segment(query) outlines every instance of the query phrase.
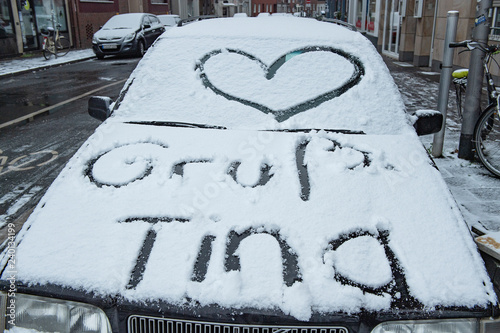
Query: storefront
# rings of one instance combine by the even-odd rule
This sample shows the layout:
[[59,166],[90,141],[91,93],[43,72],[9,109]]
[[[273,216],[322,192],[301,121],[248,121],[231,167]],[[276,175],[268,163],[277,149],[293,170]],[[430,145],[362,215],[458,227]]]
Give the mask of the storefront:
[[60,32],[68,37],[69,33],[68,26],[68,11],[67,0],[0,0],[0,56],[4,55],[19,54],[28,51],[40,49],[42,37],[41,30],[45,28],[51,27],[55,28],[59,26]]
[[18,49],[16,40],[15,23],[13,15],[12,6],[11,0],[0,0],[0,56],[5,55],[16,54]]
[[375,45],[378,35],[378,22],[380,15],[379,16],[380,4],[380,0],[350,0],[349,7],[349,23],[353,24],[371,40]]
[[383,35],[383,53],[393,57],[398,58],[400,49],[401,30],[402,20],[406,13],[406,0],[385,0],[384,28]]

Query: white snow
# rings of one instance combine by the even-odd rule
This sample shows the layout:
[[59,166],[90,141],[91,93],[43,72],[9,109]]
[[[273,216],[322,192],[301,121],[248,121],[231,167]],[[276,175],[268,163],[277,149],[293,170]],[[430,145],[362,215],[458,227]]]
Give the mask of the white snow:
[[[256,160],[238,147],[255,139],[255,131],[245,131],[167,128],[111,123],[101,126],[96,135],[104,134],[103,144],[97,147],[87,143],[72,160],[48,192],[28,222],[31,227],[17,249],[19,281],[70,285],[101,294],[116,293],[133,300],[164,299],[179,305],[187,296],[203,304],[217,303],[227,307],[278,308],[302,320],[307,320],[312,311],[356,311],[388,309],[391,295],[365,293],[357,287],[343,285],[334,279],[335,272],[356,282],[375,287],[385,286],[392,277],[383,249],[372,236],[357,237],[346,242],[333,253],[328,251],[329,242],[358,229],[375,235],[382,229],[390,233],[389,244],[403,267],[412,295],[428,307],[443,305],[486,306],[494,298],[488,278],[474,245],[438,172],[429,163],[423,148],[414,136],[382,136],[329,134],[273,133],[266,146],[255,153]],[[251,188],[234,180],[226,173],[233,161],[257,166],[264,160],[273,167],[273,175],[267,184]],[[277,231],[297,256],[302,280],[288,287],[283,280],[280,250],[275,239],[264,232]],[[147,233],[153,226],[157,235],[142,281],[134,289],[127,289],[132,270]],[[240,233],[252,229],[257,230],[256,234],[245,239],[236,252],[241,264],[240,271],[225,271],[224,266],[228,236],[232,230]],[[295,159],[296,145],[306,140],[311,141],[305,150],[311,185],[310,200],[302,200]],[[207,273],[202,282],[191,281],[193,269],[203,239],[207,234],[215,237]],[[211,162],[186,164],[183,176],[171,173],[176,162],[206,160]],[[88,163],[107,151],[90,169],[92,175],[104,185],[100,187],[86,176]],[[356,156],[362,151],[369,155],[371,162],[366,168]],[[171,222],[146,222],[148,218],[173,218]],[[332,152],[328,152],[332,140],[341,144]],[[144,175],[144,165],[151,165],[151,173]]]
[[[372,293],[337,281],[336,275],[373,288],[388,287],[392,278],[391,266],[378,239],[386,232],[388,244],[404,272],[411,296],[428,308],[439,306],[485,307],[497,301],[480,256],[456,205],[438,171],[431,164],[404,111],[404,105],[387,69],[369,41],[359,34],[324,22],[281,17],[238,20],[207,20],[165,33],[132,74],[130,89],[114,116],[99,127],[63,170],[23,228],[23,236],[16,253],[18,280],[27,283],[54,283],[106,295],[113,294],[137,301],[162,299],[180,305],[188,298],[205,305],[216,303],[224,307],[278,309],[301,320],[308,320],[313,312],[348,312],[389,310],[393,296],[387,291]],[[204,87],[195,67],[205,55],[215,50],[237,49],[250,53],[267,66],[286,54],[304,47],[329,46],[356,55],[365,66],[365,73],[358,84],[339,96],[282,121],[251,106],[223,97]],[[229,54],[217,55],[208,74],[224,91],[275,108],[285,108],[344,84],[353,69],[349,62],[333,76],[323,75],[327,68],[348,61],[324,52],[313,52],[292,57],[278,70],[282,84],[292,84],[285,90],[270,83],[262,88],[274,92],[275,100],[258,91],[263,70],[254,61]],[[146,236],[153,233],[157,236],[141,280],[132,288],[127,286]],[[275,236],[283,240],[296,257],[299,278],[291,284],[284,280],[281,248]],[[122,123],[133,120],[176,121],[225,126],[228,130],[180,128]],[[193,280],[194,268],[204,238],[213,237],[207,271],[200,281]],[[253,233],[240,242],[233,256],[239,259],[240,269],[232,270],[226,267],[230,234]],[[364,131],[367,135],[344,134],[321,131],[289,133],[259,129],[328,128]],[[310,192],[306,196],[297,169],[299,145],[304,146]],[[332,249],[331,243],[355,231],[366,233]],[[259,181],[262,165],[269,165],[271,178],[261,185]],[[323,62],[313,77],[300,74],[309,70],[313,60]],[[235,162],[241,163],[234,178],[228,172]],[[223,60],[241,68],[236,74],[229,65],[224,71]]]
[[95,57],[95,55],[91,49],[86,49],[84,50],[74,50],[70,51],[67,55],[60,57],[55,58],[51,57],[48,61],[43,57],[34,57],[30,59],[26,59],[22,58],[21,59],[5,60],[2,61],[0,69],[0,77],[4,75],[11,74],[24,71],[37,69],[41,67],[49,66],[58,65],[78,60]]
[[[244,129],[283,128],[325,128],[359,130],[369,133],[409,133],[408,120],[403,112],[404,105],[385,65],[372,44],[360,34],[332,24],[292,17],[276,17],[257,19],[231,19],[219,21],[208,20],[165,32],[139,64],[131,76],[132,84],[122,104],[113,117],[117,121],[143,120],[188,122]],[[289,118],[276,121],[276,116],[271,113],[311,100],[333,89],[343,86],[353,72],[353,65],[345,58],[337,54],[320,50],[293,56],[278,69],[274,78],[267,80],[263,78],[264,70],[261,66],[269,67],[283,56],[308,47],[330,47],[355,56],[364,64],[365,73],[359,83],[339,96]],[[200,77],[200,70],[194,70],[204,57],[214,51],[223,52],[209,58],[205,65],[206,76],[218,89],[233,97],[246,99],[273,109],[270,114],[235,100],[229,100],[205,87]],[[258,59],[253,61],[242,55],[230,53],[226,50],[238,50]]]

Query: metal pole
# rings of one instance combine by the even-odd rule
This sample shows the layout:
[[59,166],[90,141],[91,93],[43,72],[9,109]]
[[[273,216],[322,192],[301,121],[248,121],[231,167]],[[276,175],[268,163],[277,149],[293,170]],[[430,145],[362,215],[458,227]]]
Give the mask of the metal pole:
[[451,80],[453,65],[453,56],[454,54],[453,49],[449,47],[449,43],[455,41],[459,15],[459,11],[449,11],[447,14],[447,22],[442,64],[439,88],[438,99],[438,110],[443,114],[443,124],[441,130],[433,136],[432,155],[435,157],[439,157],[442,155],[444,139],[449,90]]
[[431,40],[431,47],[430,51],[429,62],[428,66],[432,68],[432,64],[434,52],[434,42],[436,30],[436,24],[438,12],[438,0],[435,0],[435,7],[433,20],[433,24]]
[[[484,71],[483,62],[485,55],[480,49],[473,49],[471,54],[465,99],[464,109],[459,148],[458,157],[463,159],[472,160],[474,156],[472,139],[475,125],[479,116],[480,112],[481,91],[482,87]],[[487,44],[490,27],[490,23],[488,17],[488,12],[492,4],[492,0],[477,0],[478,4],[476,14],[475,25],[473,32],[472,40],[483,45]]]

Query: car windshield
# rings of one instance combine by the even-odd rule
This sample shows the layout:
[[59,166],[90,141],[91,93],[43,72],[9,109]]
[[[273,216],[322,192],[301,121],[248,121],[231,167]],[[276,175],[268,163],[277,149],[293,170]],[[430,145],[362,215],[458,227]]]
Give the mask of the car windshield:
[[[206,20],[170,31],[161,37],[132,75],[123,102],[114,111],[114,119],[122,121],[148,121],[181,122],[221,126],[231,129],[257,129],[272,130],[295,129],[330,129],[358,131],[369,133],[393,134],[413,131],[404,112],[404,103],[382,59],[370,42],[360,34],[330,23],[292,17],[264,17],[245,20],[235,19],[224,19]],[[299,28],[305,26],[318,33],[314,35],[305,33]],[[263,29],[268,32],[264,37],[259,33]]]
[[106,24],[101,28],[105,30],[116,29],[132,29],[139,28],[141,22],[142,16],[141,14],[135,15],[137,14],[124,14],[122,15],[118,15],[114,16],[106,22]]
[[180,18],[175,16],[166,16],[160,15],[162,16],[158,16],[158,17],[163,25],[169,26],[173,26],[177,24],[180,20]]

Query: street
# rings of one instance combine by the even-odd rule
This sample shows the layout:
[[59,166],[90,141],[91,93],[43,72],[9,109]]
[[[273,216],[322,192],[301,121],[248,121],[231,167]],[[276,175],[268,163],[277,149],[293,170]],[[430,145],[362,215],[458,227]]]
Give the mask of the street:
[[[17,125],[0,128],[0,226],[16,221],[16,230],[21,227],[22,223],[36,205],[49,186],[69,159],[100,123],[88,115],[87,108],[88,94],[107,96],[116,99],[124,83],[140,59],[136,58],[110,58],[103,61],[93,59],[82,62],[55,67],[0,79],[2,90],[0,97],[0,124],[43,110],[43,114],[36,116],[34,121],[28,123],[22,122]],[[0,242],[5,238],[5,227],[0,232]]]

